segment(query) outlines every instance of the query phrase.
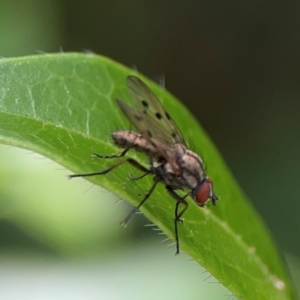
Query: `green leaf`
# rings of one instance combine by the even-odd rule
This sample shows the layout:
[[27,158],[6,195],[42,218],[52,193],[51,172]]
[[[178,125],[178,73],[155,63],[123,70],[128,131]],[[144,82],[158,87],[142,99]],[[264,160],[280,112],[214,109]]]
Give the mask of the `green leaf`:
[[[91,153],[111,154],[120,152],[111,141],[109,134],[117,129],[129,129],[130,125],[115,103],[117,97],[125,101],[130,101],[125,81],[129,74],[137,74],[133,71],[107,58],[90,54],[73,54],[40,55],[28,57],[0,60],[0,139],[2,143],[33,150],[59,163],[76,173],[85,173],[99,171],[111,165],[114,160],[103,160],[91,157]],[[195,145],[194,150],[204,158],[208,166],[208,175],[213,179],[216,194],[221,197],[215,208],[211,205],[201,209],[189,199],[189,207],[184,216],[184,222],[179,228],[181,250],[187,253],[204,267],[239,298],[246,299],[295,299],[295,292],[282,260],[275,247],[267,229],[242,192],[211,141],[188,110],[169,93],[144,77],[140,76],[143,80],[160,99],[181,129],[185,137]],[[88,179],[102,186],[122,198],[137,206],[152,183],[152,179],[147,177],[138,181],[131,181],[128,177],[129,173],[140,174],[131,167],[125,165],[104,176],[92,177]],[[175,203],[161,184],[148,201],[142,206],[141,211],[170,237],[174,240],[174,211]],[[147,166],[147,157],[132,150],[127,154]]]

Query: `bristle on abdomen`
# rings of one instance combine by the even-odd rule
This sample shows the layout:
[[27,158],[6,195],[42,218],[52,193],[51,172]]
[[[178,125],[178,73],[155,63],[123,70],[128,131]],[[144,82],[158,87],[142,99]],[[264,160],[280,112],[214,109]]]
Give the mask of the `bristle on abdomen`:
[[156,156],[157,154],[157,148],[155,144],[140,134],[133,132],[124,130],[120,130],[112,133],[112,138],[116,146],[117,146],[121,148],[132,148],[136,150],[137,151],[145,153],[148,155],[152,156]]

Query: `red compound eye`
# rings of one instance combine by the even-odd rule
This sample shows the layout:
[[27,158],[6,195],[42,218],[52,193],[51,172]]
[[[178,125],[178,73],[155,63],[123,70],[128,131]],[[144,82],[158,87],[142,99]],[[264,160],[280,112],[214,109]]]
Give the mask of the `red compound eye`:
[[201,184],[195,194],[195,200],[199,206],[204,206],[207,201],[212,197],[212,184],[213,186],[211,179],[207,178],[201,183]]

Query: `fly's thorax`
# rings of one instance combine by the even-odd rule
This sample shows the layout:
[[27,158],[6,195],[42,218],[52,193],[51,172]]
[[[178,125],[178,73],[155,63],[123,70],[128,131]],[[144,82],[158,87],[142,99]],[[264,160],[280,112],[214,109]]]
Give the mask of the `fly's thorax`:
[[159,173],[161,180],[165,182],[165,184],[170,186],[175,189],[183,189],[187,188],[192,190],[196,188],[199,184],[205,177],[205,172],[202,161],[198,155],[191,151],[186,149],[184,145],[180,144],[176,144],[167,149],[169,159],[160,167]]
[[173,188],[174,189],[182,189],[186,188],[185,180],[181,177],[183,176],[178,176],[173,166],[170,162],[166,162],[162,164],[155,170],[157,175],[164,184]]
[[156,145],[140,134],[135,132],[123,130],[121,130],[112,133],[112,138],[115,145],[121,148],[132,148],[140,152],[146,153],[148,155],[152,156],[156,156],[157,154],[157,150]]
[[185,180],[186,184],[189,188],[194,189],[205,177],[205,171],[202,160],[201,159],[197,154],[189,150],[186,150],[183,156],[178,160],[178,164],[180,165],[182,176]]

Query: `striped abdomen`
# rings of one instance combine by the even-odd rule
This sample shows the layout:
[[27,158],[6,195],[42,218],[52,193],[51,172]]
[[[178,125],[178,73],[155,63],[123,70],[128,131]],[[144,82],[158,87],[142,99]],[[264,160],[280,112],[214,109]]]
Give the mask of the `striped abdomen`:
[[148,155],[153,157],[158,155],[158,153],[156,145],[142,135],[135,132],[128,131],[124,130],[120,130],[112,133],[112,138],[116,146],[120,147],[121,148],[132,148],[136,150],[137,151],[142,152]]

